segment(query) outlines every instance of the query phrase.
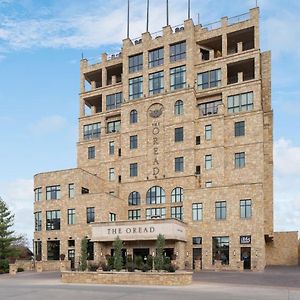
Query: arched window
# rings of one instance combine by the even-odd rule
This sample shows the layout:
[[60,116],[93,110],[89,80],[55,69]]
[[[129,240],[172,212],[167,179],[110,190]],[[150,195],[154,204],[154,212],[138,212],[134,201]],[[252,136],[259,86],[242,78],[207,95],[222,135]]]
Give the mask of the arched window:
[[174,105],[174,114],[177,115],[182,115],[183,113],[183,101],[181,100],[177,100]]
[[183,200],[183,189],[181,187],[177,187],[173,189],[171,195],[171,202],[182,202]]
[[138,122],[138,114],[136,110],[132,110],[130,113],[130,124],[133,124]]
[[146,203],[149,204],[156,204],[165,203],[165,191],[159,186],[153,186],[147,191],[146,198]]
[[140,194],[141,193],[134,191],[130,193],[128,197],[128,205],[140,205]]

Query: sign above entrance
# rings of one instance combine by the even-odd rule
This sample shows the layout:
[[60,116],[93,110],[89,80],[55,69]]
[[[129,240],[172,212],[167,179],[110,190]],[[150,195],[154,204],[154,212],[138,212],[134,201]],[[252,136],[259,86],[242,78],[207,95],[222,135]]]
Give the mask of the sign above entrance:
[[121,240],[125,241],[136,240],[156,240],[159,234],[164,234],[165,239],[174,240],[186,241],[186,235],[185,226],[173,220],[164,220],[164,223],[158,223],[151,221],[151,223],[145,222],[142,223],[140,222],[124,224],[124,222],[116,223],[110,223],[94,224],[92,227],[92,241],[114,241],[118,235]]
[[240,236],[240,244],[251,244],[251,235],[246,235],[248,236]]

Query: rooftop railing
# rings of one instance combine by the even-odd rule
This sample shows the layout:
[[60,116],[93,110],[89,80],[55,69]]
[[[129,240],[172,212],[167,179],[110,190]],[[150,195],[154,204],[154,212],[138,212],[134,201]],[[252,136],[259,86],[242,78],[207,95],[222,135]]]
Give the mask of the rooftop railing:
[[246,13],[232,17],[228,18],[228,25],[231,25],[242,22],[249,20],[250,20],[251,17],[249,12],[247,13]]
[[215,22],[203,25],[202,28],[205,29],[210,30],[208,31],[213,30],[220,28],[221,28],[221,21],[216,21],[218,22]]

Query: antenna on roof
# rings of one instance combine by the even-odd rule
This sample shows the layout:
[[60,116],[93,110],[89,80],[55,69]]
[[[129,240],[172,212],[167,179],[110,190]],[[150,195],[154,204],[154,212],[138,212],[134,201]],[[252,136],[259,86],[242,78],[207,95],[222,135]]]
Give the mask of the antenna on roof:
[[129,7],[130,9],[129,2],[131,1],[128,0],[127,11],[127,38],[129,38]]
[[166,0],[166,18],[167,24],[166,24],[168,27],[169,23],[169,9],[168,0]]
[[256,7],[258,7],[258,0],[256,0]]
[[84,56],[82,51],[81,55],[81,59],[84,59]]
[[200,25],[200,13],[197,14],[198,21],[198,25]]
[[147,0],[147,15],[146,28],[146,32],[149,32],[149,0]]
[[188,19],[190,19],[190,7],[191,9],[190,4],[190,0],[188,0]]

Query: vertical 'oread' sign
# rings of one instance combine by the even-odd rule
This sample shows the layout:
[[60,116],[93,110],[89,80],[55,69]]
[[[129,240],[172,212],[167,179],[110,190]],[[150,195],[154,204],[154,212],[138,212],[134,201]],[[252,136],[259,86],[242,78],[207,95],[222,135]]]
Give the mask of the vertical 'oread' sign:
[[152,119],[151,124],[151,128],[153,153],[152,171],[152,175],[155,176],[156,179],[160,172],[159,154],[159,150],[160,136],[161,136],[160,131],[160,115],[161,117],[163,111],[163,107],[161,104],[157,103],[158,104],[153,104],[149,109],[149,115]]

